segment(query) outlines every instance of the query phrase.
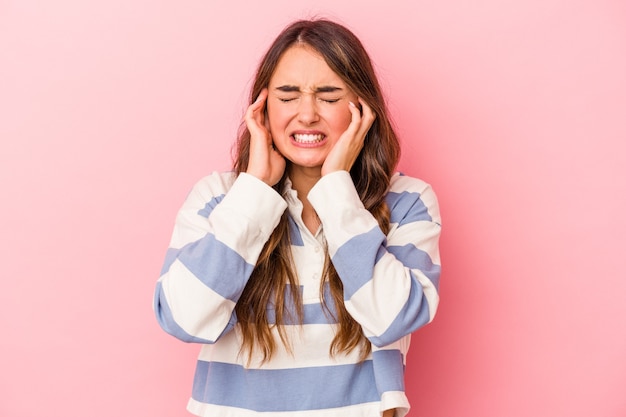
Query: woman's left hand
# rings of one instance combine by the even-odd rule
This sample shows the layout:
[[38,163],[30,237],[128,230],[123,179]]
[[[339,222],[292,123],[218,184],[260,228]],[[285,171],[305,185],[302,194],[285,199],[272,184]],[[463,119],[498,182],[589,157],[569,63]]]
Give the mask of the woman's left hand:
[[342,170],[349,171],[356,160],[364,144],[365,137],[376,117],[369,106],[362,100],[358,98],[359,103],[362,107],[362,112],[358,109],[354,103],[350,102],[349,109],[352,115],[351,121],[347,129],[341,136],[326,158],[321,171],[322,176],[333,172]]

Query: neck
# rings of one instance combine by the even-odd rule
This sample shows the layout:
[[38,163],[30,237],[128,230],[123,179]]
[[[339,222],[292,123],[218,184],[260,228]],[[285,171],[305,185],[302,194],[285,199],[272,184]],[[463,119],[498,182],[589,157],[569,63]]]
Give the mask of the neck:
[[292,165],[289,170],[289,177],[291,181],[293,189],[297,191],[299,199],[304,202],[308,193],[321,177],[321,168],[318,167],[314,168],[310,168]]
[[315,211],[307,198],[308,193],[321,177],[321,168],[309,168],[291,165],[289,172],[289,176],[292,184],[292,188],[297,192],[298,199],[302,202],[303,206],[302,217],[303,221],[310,232],[314,234],[320,226],[319,220]]

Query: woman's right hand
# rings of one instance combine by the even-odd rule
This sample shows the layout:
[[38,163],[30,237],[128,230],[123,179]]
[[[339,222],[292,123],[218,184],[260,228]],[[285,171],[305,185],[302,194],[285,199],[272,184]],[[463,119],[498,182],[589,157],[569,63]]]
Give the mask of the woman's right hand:
[[265,108],[268,95],[268,91],[266,87],[261,92],[255,102],[250,105],[247,110],[245,116],[245,122],[251,136],[250,141],[250,148],[248,166],[246,172],[258,178],[271,186],[275,185],[281,178],[285,170],[286,162],[283,156],[274,147],[269,128],[265,115]]

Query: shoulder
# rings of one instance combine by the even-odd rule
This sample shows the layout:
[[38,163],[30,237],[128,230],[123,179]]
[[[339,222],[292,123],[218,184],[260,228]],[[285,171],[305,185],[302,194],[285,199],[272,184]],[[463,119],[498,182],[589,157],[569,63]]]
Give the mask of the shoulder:
[[191,193],[199,196],[203,196],[206,198],[213,198],[217,196],[223,195],[231,188],[237,177],[236,173],[232,171],[222,172],[215,171],[196,182],[192,189]]
[[410,192],[417,193],[421,194],[428,190],[432,190],[430,184],[418,178],[413,177],[405,175],[397,171],[390,179],[390,192],[400,193],[403,192]]
[[386,197],[386,201],[391,212],[392,220],[409,215],[414,216],[418,213],[421,219],[435,222],[440,224],[440,218],[439,207],[436,195],[430,184],[420,179],[399,173],[395,173],[390,180],[390,187]]
[[235,172],[218,172],[216,171],[202,178],[196,182],[188,194],[183,205],[183,209],[191,210],[195,212],[208,206],[214,206],[222,200],[224,196],[232,186],[237,176]]

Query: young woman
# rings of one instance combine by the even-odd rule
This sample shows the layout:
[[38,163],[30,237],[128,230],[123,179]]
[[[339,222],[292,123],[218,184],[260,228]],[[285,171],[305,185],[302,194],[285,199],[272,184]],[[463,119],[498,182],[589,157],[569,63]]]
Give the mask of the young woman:
[[359,41],[347,28],[327,20],[295,21],[278,36],[260,63],[236,147],[234,172],[212,174],[196,184],[179,213],[155,296],[155,310],[162,329],[184,341],[202,343],[188,410],[200,416],[306,416],[403,417],[410,407],[404,392],[404,366],[411,333],[432,320],[438,304],[440,216],[435,195],[427,183],[394,172],[400,147],[387,115],[384,99],[368,55]]

